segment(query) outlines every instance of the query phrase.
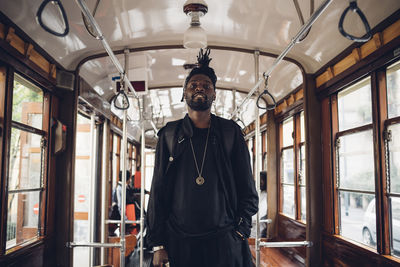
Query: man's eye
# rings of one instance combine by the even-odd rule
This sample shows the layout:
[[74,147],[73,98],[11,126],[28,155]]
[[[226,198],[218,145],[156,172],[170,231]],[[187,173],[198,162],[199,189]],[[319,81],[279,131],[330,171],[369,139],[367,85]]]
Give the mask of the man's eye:
[[203,88],[206,89],[206,90],[210,88],[211,87],[207,84],[203,85]]
[[197,87],[197,84],[194,83],[190,85],[190,88],[193,89]]

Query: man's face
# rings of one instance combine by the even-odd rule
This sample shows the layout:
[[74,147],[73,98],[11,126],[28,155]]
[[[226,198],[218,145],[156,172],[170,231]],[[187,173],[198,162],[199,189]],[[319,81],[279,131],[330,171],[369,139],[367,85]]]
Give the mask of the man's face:
[[201,74],[197,74],[192,77],[187,84],[186,88],[184,92],[184,97],[188,105],[192,110],[199,111],[204,111],[210,109],[213,101],[215,100],[215,92],[213,84],[211,80],[208,76]]

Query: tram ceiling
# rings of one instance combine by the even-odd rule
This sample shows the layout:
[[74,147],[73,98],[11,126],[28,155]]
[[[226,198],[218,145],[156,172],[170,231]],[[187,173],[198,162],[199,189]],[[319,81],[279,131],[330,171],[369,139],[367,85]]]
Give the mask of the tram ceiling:
[[[206,31],[209,45],[230,46],[252,49],[258,48],[276,54],[281,52],[300,28],[301,24],[293,1],[260,0],[250,1],[233,0],[225,1],[208,1],[208,14],[201,19],[201,25]],[[185,0],[176,1],[172,0],[157,1],[153,0],[141,0],[139,1],[100,1],[95,17],[113,49],[128,47],[140,47],[154,45],[182,44],[183,34],[188,26],[189,18],[181,11]],[[11,18],[55,59],[66,69],[73,70],[82,58],[102,51],[98,41],[88,34],[83,23],[81,14],[75,1],[63,1],[70,28],[69,34],[62,38],[51,36],[36,23],[36,13],[42,1],[18,0],[14,1],[0,0],[1,5],[0,10],[7,16]],[[303,64],[309,74],[314,72],[351,44],[351,42],[340,35],[337,28],[340,16],[343,11],[348,5],[348,0],[338,0],[333,2],[313,26],[311,32],[303,42],[295,46],[289,55]],[[375,26],[394,11],[400,8],[400,2],[396,0],[364,0],[357,3],[368,19],[371,27]],[[49,5],[49,9],[44,11],[44,22],[57,28],[61,28],[62,23],[57,10]],[[357,16],[349,13],[344,26],[356,35],[363,32],[363,25]],[[305,21],[309,18],[310,8],[310,0],[298,0]],[[93,10],[97,0],[86,0],[88,7]],[[317,7],[324,1],[320,0],[314,0],[314,7]]]
[[[208,45],[212,47],[227,47],[227,50],[217,49],[212,50],[213,59],[211,63],[219,77],[217,86],[245,91],[249,91],[254,84],[254,62],[253,55],[237,51],[241,49],[252,51],[258,50],[278,55],[288,44],[301,27],[298,12],[293,1],[282,1],[264,0],[246,1],[234,0],[222,1],[207,1],[208,13],[201,20],[201,25],[207,33]],[[95,17],[105,37],[114,51],[129,48],[173,46],[182,46],[183,34],[188,26],[189,18],[181,11],[185,0],[176,0],[104,1],[100,0]],[[62,38],[50,35],[35,22],[36,13],[42,1],[17,0],[13,1],[0,0],[0,11],[9,17],[37,43],[66,69],[74,70],[83,59],[103,52],[101,44],[86,31],[80,11],[75,1],[63,1],[70,28],[67,36]],[[313,25],[305,40],[295,45],[288,56],[301,64],[307,73],[314,73],[352,43],[340,35],[337,27],[340,16],[349,4],[349,0],[339,0],[332,2],[321,16]],[[177,49],[157,49],[131,53],[132,57],[141,54],[148,60],[145,72],[148,76],[148,88],[154,88],[182,84],[187,71],[181,66],[185,63],[194,63],[197,51]],[[116,71],[108,58],[95,58],[84,63],[80,69],[80,74],[104,99],[109,100],[113,93],[110,89],[114,86],[111,80]],[[269,81],[269,89],[278,101],[302,83],[302,73],[298,65],[285,61],[273,72]],[[357,3],[366,16],[372,28],[400,7],[400,0],[386,0],[380,1],[364,0]],[[43,12],[43,22],[61,29],[63,24],[56,8],[49,5]],[[364,29],[363,25],[357,16],[349,13],[344,23],[345,28],[354,35],[362,36]],[[305,20],[310,17],[310,11],[322,4],[323,0],[298,0],[299,7]],[[260,56],[260,72],[264,71],[273,63],[274,57]],[[93,10],[97,0],[86,0],[87,7]],[[123,54],[117,58],[123,63]],[[310,7],[313,1],[314,8]]]

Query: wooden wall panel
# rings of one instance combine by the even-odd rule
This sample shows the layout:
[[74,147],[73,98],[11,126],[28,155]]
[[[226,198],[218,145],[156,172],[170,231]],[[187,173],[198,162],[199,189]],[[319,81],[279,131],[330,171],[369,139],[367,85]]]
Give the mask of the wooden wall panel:
[[389,267],[400,266],[400,259],[390,256],[384,256],[377,254],[375,250],[362,245],[356,244],[339,237],[325,234],[323,236],[323,266],[328,267],[334,267],[338,266],[343,267],[352,267],[356,266],[369,267]]

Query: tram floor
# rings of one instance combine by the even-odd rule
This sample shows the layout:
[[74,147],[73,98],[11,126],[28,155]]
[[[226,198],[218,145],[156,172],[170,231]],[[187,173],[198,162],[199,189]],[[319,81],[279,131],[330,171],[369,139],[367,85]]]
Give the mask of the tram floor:
[[[262,247],[264,248],[260,248],[260,267],[300,267],[304,266],[304,265],[296,261],[294,261],[289,258],[277,248],[270,248]],[[253,261],[255,262],[255,256],[256,258],[255,249],[255,245],[250,245],[250,249],[253,257]]]

